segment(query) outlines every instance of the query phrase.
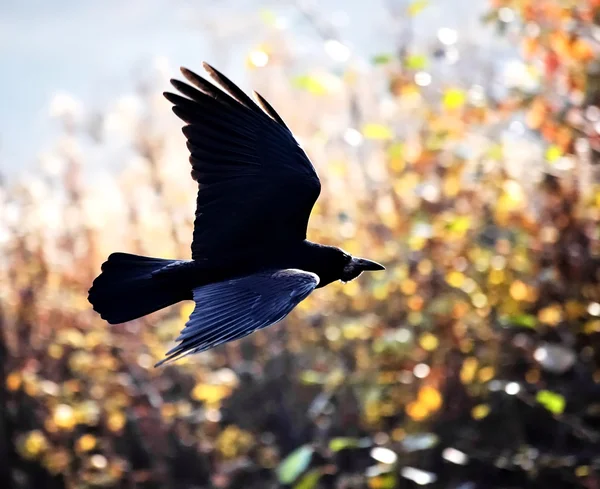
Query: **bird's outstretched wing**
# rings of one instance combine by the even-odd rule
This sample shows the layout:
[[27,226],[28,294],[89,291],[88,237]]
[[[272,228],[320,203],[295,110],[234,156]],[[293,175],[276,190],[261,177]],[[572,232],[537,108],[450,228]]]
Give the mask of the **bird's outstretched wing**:
[[184,356],[205,351],[223,343],[239,339],[257,330],[271,325],[281,320],[290,313],[295,306],[303,300],[315,289],[319,282],[318,276],[310,272],[291,269],[259,273],[199,287],[193,290],[193,295],[196,306],[180,335],[177,339],[180,343],[165,354],[166,358],[158,362],[156,366],[173,361]]
[[266,100],[257,94],[258,105],[227,78],[204,62],[204,68],[223,90],[187,69],[182,68],[182,73],[192,85],[176,80],[170,81],[183,96],[165,92],[165,97],[174,104],[173,112],[188,124],[182,129],[187,139],[193,178],[199,183],[192,247],[192,259],[217,263],[226,258],[230,264],[239,254],[251,255],[252,250],[263,252],[270,247],[305,239],[308,221],[312,208],[320,193],[321,185],[313,165],[281,118]]

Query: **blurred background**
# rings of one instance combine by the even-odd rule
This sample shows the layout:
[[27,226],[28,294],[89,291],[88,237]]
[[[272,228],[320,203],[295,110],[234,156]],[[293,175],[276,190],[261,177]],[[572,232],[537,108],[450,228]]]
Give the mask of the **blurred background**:
[[[437,488],[442,489],[600,487],[600,2],[596,0],[488,0],[258,1],[108,0],[100,2],[4,0],[0,5],[0,89],[4,95],[0,119],[0,488],[354,489]],[[180,123],[162,95],[181,65],[199,71],[206,60],[247,90],[257,89],[277,109],[312,158],[324,187],[311,219],[308,237],[383,262],[388,271],[318,290],[280,324],[167,367],[154,369],[187,319],[193,304],[185,303],[126,324],[109,327],[87,303],[87,290],[108,254],[116,250],[161,257],[188,258],[196,193]]]

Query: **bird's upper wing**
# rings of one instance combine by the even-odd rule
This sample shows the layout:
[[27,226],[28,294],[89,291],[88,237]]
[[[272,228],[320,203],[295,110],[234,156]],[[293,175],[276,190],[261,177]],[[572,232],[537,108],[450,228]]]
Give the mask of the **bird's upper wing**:
[[166,353],[166,358],[156,364],[158,365],[178,359],[183,356],[204,351],[221,344],[244,337],[259,329],[272,325],[287,316],[295,306],[303,300],[315,289],[319,282],[318,276],[310,272],[292,269],[264,272],[199,287],[193,290],[193,295],[196,306],[180,335],[177,339],[180,343]]
[[193,86],[177,80],[171,80],[174,87],[186,97],[166,92],[165,97],[174,104],[173,112],[188,124],[183,129],[191,156],[192,176],[199,184],[192,248],[192,258],[216,263],[226,257],[231,262],[242,249],[247,256],[254,249],[264,251],[266,247],[305,239],[309,216],[321,189],[320,181],[311,162],[281,118],[262,96],[256,94],[260,107],[226,77],[205,63],[203,68],[221,85],[223,90],[194,73],[182,67],[182,73]]

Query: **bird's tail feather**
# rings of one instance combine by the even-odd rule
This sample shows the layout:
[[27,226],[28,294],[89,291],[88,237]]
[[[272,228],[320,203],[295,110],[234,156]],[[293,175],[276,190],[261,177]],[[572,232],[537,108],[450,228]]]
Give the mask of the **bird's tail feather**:
[[112,253],[101,267],[102,272],[94,281],[89,291],[88,300],[101,317],[111,324],[118,324],[138,318],[159,310],[186,299],[190,294],[190,290],[183,287],[177,279],[177,274],[169,273],[163,274],[159,277],[154,276],[155,272],[178,263],[178,260],[173,260],[154,258],[124,253]]

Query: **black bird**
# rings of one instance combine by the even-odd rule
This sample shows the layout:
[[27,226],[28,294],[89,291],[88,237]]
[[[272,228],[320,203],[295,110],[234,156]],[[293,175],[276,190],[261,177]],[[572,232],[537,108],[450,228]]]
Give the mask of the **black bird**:
[[168,92],[163,94],[173,105],[173,112],[186,123],[183,130],[191,156],[192,177],[199,185],[190,260],[171,260],[120,253],[111,254],[101,268],[101,273],[93,282],[88,299],[102,318],[112,324],[133,320],[184,300],[195,300],[195,308],[177,340],[179,344],[170,350],[158,365],[238,339],[281,320],[314,290],[337,280],[346,282],[356,278],[364,271],[384,270],[383,266],[373,261],[353,257],[338,248],[314,243],[306,239],[309,216],[321,190],[321,184],[314,167],[282,119],[268,102],[255,92],[257,104],[225,76],[204,62],[204,69],[223,89],[182,67],[182,73],[190,84],[175,80],[170,82],[183,96]]

